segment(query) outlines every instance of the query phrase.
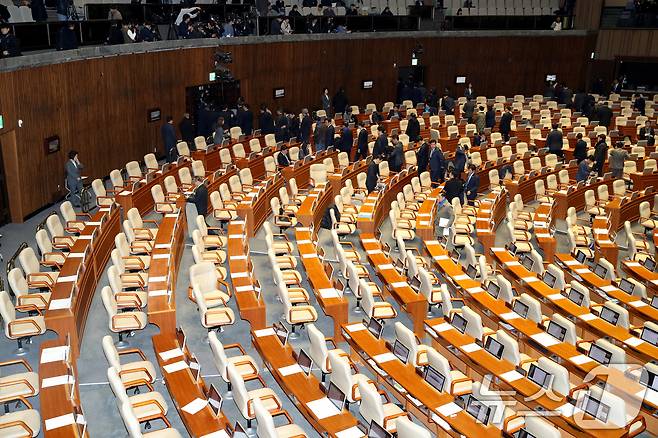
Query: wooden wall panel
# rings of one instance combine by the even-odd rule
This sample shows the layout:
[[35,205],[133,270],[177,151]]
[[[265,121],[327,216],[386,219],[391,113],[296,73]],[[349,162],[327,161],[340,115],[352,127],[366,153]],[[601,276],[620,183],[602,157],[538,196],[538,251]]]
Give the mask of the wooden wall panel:
[[577,29],[592,30],[599,29],[600,25],[602,9],[604,4],[604,0],[582,0],[576,2],[574,11],[575,19],[574,27]]
[[609,60],[613,60],[617,56],[658,57],[658,30],[632,29],[616,29],[614,30],[599,30],[596,48],[596,55],[598,59]]
[[[23,192],[20,205],[12,206],[13,217],[24,217],[52,201],[63,184],[66,157],[69,149],[78,149],[88,175],[94,178],[103,176],[133,159],[141,160],[144,154],[162,147],[159,131],[160,123],[147,124],[146,116],[148,108],[161,107],[163,117],[170,113],[178,121],[185,109],[185,87],[204,84],[211,69],[214,48],[196,48],[117,56],[65,63],[0,74],[0,113],[5,116],[5,130],[15,129],[20,163],[19,174]],[[326,86],[333,92],[340,86],[344,86],[352,103],[362,106],[371,102],[379,104],[396,98],[397,66],[409,66],[413,47],[419,42],[425,50],[421,63],[426,66],[426,86],[441,89],[454,82],[455,75],[466,75],[479,93],[491,96],[498,94],[531,94],[543,91],[543,78],[548,73],[554,73],[574,88],[582,86],[586,75],[586,58],[595,44],[594,36],[573,36],[566,33],[562,36],[511,37],[459,37],[368,39],[348,39],[222,46],[233,53],[232,72],[242,83],[242,94],[255,110],[261,102],[298,111],[303,107],[315,108],[319,106],[321,89]],[[46,156],[43,149],[43,138],[59,134],[63,149],[58,153]],[[286,87],[286,98],[273,102],[272,89],[281,86]],[[363,79],[374,80],[375,88],[363,91],[360,86]],[[17,119],[23,120],[23,127],[17,127]]]

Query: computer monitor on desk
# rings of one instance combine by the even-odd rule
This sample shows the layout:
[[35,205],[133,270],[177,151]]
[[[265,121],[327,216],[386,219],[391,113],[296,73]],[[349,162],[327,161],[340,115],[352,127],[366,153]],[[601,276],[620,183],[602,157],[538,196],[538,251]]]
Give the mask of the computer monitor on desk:
[[346,400],[346,397],[342,390],[337,387],[332,381],[327,388],[327,397],[336,407],[341,412],[343,408]]
[[656,268],[656,263],[654,259],[649,257],[650,258],[646,258],[643,263],[644,267],[648,270],[654,272]]
[[497,283],[493,281],[489,281],[487,285],[487,291],[493,298],[497,299],[499,295],[500,291],[500,287]]
[[430,365],[425,368],[424,375],[424,380],[438,391],[441,392],[444,390],[445,380],[445,376]]
[[405,346],[398,340],[396,340],[394,344],[393,351],[393,353],[401,362],[406,364],[408,360],[409,353],[409,349]]
[[592,344],[588,353],[589,357],[599,363],[607,366],[610,362],[612,355],[612,353],[602,348],[595,344]]
[[625,278],[622,278],[620,282],[619,283],[619,288],[626,293],[630,295],[632,295],[635,287],[634,283],[631,282]]
[[374,318],[370,318],[366,325],[365,321],[364,323],[365,324],[369,332],[377,339],[381,338],[381,334],[383,329],[383,325],[378,320]]
[[368,438],[392,438],[392,434],[387,431],[381,426],[373,420],[371,420],[368,431]]
[[580,292],[576,290],[573,288],[571,288],[568,295],[568,299],[578,306],[582,305],[584,299],[584,295]]
[[564,341],[566,335],[567,329],[558,324],[553,321],[550,321],[548,326],[547,329],[547,333],[562,342]]
[[583,401],[583,405],[582,409],[588,414],[604,423],[607,422],[608,417],[610,409],[610,407],[603,403],[599,400],[588,394],[585,397]]
[[216,416],[221,416],[221,409],[223,401],[223,398],[220,391],[217,388],[213,382],[210,387],[207,395],[208,399],[208,403]]
[[529,306],[524,303],[519,299],[515,299],[512,310],[516,313],[522,318],[526,318],[527,315],[529,310]]
[[499,342],[492,337],[493,336],[488,336],[485,343],[485,350],[491,354],[495,357],[500,360],[502,356],[504,349],[504,345]]
[[657,346],[658,346],[658,332],[650,328],[645,326],[642,331],[641,335],[641,339],[647,342],[652,345]]
[[616,326],[619,318],[619,313],[605,306],[601,309],[599,317],[611,324]]
[[598,276],[603,279],[605,279],[607,275],[608,271],[608,268],[600,264],[596,264],[595,268],[594,269],[594,274]]
[[452,326],[460,332],[464,334],[467,326],[467,320],[462,316],[457,313],[454,313],[451,322]]
[[548,271],[545,271],[543,276],[542,279],[546,285],[547,284],[550,288],[554,288],[554,287],[556,283],[556,276],[547,270]]
[[531,364],[530,368],[528,371],[528,379],[535,383],[541,387],[548,389],[551,383],[553,376],[552,374],[548,373],[539,367],[535,364]]
[[308,354],[302,349],[299,354],[297,360],[298,364],[302,369],[304,373],[308,376],[310,375],[312,368],[312,361]]
[[488,424],[491,412],[491,408],[485,405],[473,396],[469,394],[466,407],[466,411],[479,422],[483,424]]

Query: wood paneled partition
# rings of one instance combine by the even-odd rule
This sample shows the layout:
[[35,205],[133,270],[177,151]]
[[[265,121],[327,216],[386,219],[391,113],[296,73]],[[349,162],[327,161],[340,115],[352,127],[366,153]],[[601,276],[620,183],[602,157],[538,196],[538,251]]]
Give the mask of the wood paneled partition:
[[[4,131],[15,130],[18,168],[7,168],[7,173],[14,172],[19,175],[7,190],[21,193],[11,206],[12,220],[18,221],[52,201],[63,189],[65,160],[70,149],[77,149],[90,177],[100,177],[134,159],[141,160],[144,154],[162,147],[159,131],[160,123],[147,123],[147,109],[160,107],[163,117],[171,113],[177,122],[185,109],[185,87],[205,83],[212,68],[212,55],[218,48],[188,48],[96,58],[0,73],[0,111],[5,121]],[[426,86],[439,88],[453,84],[456,75],[465,75],[473,83],[477,93],[492,96],[496,94],[542,93],[544,76],[550,72],[574,87],[584,85],[587,55],[594,49],[595,37],[583,34],[574,34],[526,36],[522,33],[504,36],[482,33],[457,32],[447,36],[412,38],[406,36],[371,39],[356,35],[352,38],[268,42],[233,39],[221,48],[233,54],[232,72],[241,82],[242,93],[254,110],[261,103],[298,110],[303,106],[319,107],[321,89],[326,86],[333,92],[341,85],[345,87],[351,102],[362,106],[371,102],[379,104],[394,99],[398,74],[397,67],[410,65],[412,49],[419,43],[424,47],[421,64],[425,66]],[[43,140],[54,135],[60,136],[62,147],[58,153],[46,155]],[[286,97],[273,102],[273,87],[286,87]],[[361,82],[366,79],[375,81],[373,90],[361,90]],[[455,94],[460,95],[463,89],[452,85]]]

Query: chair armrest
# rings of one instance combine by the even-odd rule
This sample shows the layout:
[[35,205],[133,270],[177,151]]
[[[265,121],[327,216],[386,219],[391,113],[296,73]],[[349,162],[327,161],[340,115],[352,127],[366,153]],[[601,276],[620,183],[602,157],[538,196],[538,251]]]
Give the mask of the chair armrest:
[[16,320],[9,323],[8,326],[9,333],[12,337],[13,335],[13,327],[19,325],[26,325],[24,324],[32,325],[36,329],[36,333],[40,332],[40,328],[38,325],[34,320],[30,319],[23,319],[21,320]]
[[146,362],[147,359],[144,353],[140,350],[136,348],[131,348],[133,349],[119,350],[118,352],[119,356],[134,354],[135,354],[139,355],[142,360]]
[[[645,416],[640,415],[632,422],[628,425],[627,424],[627,428],[629,432],[628,437],[632,438],[638,435],[644,431],[646,430],[646,421],[644,417]],[[632,425],[639,421],[640,422],[642,427],[637,428],[635,431],[631,432]]]
[[10,366],[12,365],[21,364],[27,371],[31,372],[33,371],[30,365],[23,359],[12,359],[14,360],[3,361],[5,362],[0,362],[0,367]]
[[[259,397],[259,400],[263,401],[264,400],[272,400],[277,406],[277,408],[275,412],[277,412],[281,410],[281,406],[280,402],[276,396],[274,395],[265,395],[267,396]],[[253,408],[253,399],[249,399],[247,402],[247,410],[248,416],[252,417],[256,415],[255,414]]]
[[[33,293],[35,294],[29,294],[17,297],[17,301],[18,307],[21,307],[26,308],[31,306],[35,306],[36,305],[24,304],[21,302],[25,299],[37,299],[41,301],[45,309],[48,305],[48,303],[42,295],[37,293]],[[31,308],[30,311],[32,310]]]
[[389,416],[384,417],[383,422],[383,427],[386,429],[389,422],[397,419],[398,418],[405,416],[409,416],[408,415],[407,413],[403,411],[404,412],[399,413]]
[[573,399],[573,396],[575,392],[588,388],[588,384],[586,383],[582,383],[580,384],[575,386],[569,390],[568,398]]
[[246,353],[244,349],[240,344],[234,343],[232,344],[224,345],[224,350],[234,349],[238,349],[241,353],[242,355],[246,355]]
[[140,259],[142,258],[135,256],[125,256],[121,258],[124,260],[136,260],[138,263],[140,267],[140,270],[146,269],[145,268],[144,262]]
[[[15,306],[15,309],[20,311],[22,312],[26,312],[30,311],[35,312],[42,316],[42,311],[37,308],[36,305],[32,304],[26,304],[22,305],[19,305]],[[18,320],[15,320],[14,323],[18,322]]]
[[125,291],[114,294],[118,301],[119,298],[125,298],[129,302],[128,305],[124,305],[118,306],[123,309],[132,308],[141,308],[143,304],[141,300],[135,292]]
[[514,420],[518,418],[524,418],[524,417],[518,414],[514,414],[504,419],[503,424],[503,430],[510,434],[515,432],[519,429],[515,430],[509,430],[508,427],[509,423],[513,420]]
[[325,340],[326,343],[331,345],[333,349],[336,349],[337,347],[335,342],[332,338],[326,337]]

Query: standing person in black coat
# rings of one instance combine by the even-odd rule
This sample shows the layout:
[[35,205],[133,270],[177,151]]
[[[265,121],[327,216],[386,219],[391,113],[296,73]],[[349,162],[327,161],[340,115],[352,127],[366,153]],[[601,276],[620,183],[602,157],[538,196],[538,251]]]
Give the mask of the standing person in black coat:
[[353,143],[353,137],[351,129],[347,126],[345,124],[342,128],[339,146],[339,150],[342,152],[347,152],[348,158],[351,156],[351,152]]
[[239,127],[244,135],[251,135],[253,128],[253,114],[249,108],[249,107],[246,103],[241,106],[238,109],[236,117],[236,122]]
[[463,118],[467,119],[468,123],[473,123],[473,114],[475,110],[475,102],[472,98],[468,97],[467,96],[467,101],[463,106]]
[[552,131],[547,135],[546,140],[546,147],[548,148],[548,152],[556,155],[561,158],[564,158],[563,149],[563,134],[558,128],[558,124],[552,124]]
[[457,176],[461,176],[461,174],[465,168],[467,159],[466,154],[464,148],[466,146],[458,145],[455,152],[455,156],[453,160],[454,170]]
[[579,165],[587,156],[587,143],[583,139],[582,133],[578,133],[576,136],[577,140],[574,150],[573,155]]
[[643,117],[645,114],[646,102],[644,97],[641,93],[640,96],[635,100],[634,105],[634,109],[636,109]]
[[598,137],[599,139],[595,146],[594,159],[595,162],[592,171],[597,172],[599,176],[603,176],[603,170],[604,164],[607,158],[608,146],[606,142],[606,134],[602,134]]
[[389,169],[394,172],[400,172],[404,161],[404,155],[403,146],[396,134],[392,138],[393,149],[388,158],[389,165]]
[[267,134],[271,134],[275,133],[275,129],[273,117],[270,111],[265,104],[262,104],[260,110],[259,123],[259,127],[263,135]]
[[378,133],[379,131],[378,137],[375,142],[373,150],[373,156],[384,156],[388,148],[388,139],[386,135],[384,127],[380,124],[378,127]]
[[430,152],[429,157],[430,177],[432,182],[435,183],[443,182],[445,173],[445,169],[446,161],[440,145],[435,140],[431,140],[430,144],[432,148]]
[[406,133],[409,137],[410,141],[417,142],[420,137],[420,125],[417,118],[416,114],[412,113],[408,121],[407,130],[406,128]]
[[348,104],[348,99],[345,91],[343,87],[340,87],[337,93],[334,95],[332,103],[334,113],[344,113],[345,109]]
[[10,31],[11,28],[9,24],[5,23],[0,23],[0,58],[6,58],[20,56],[21,54],[20,45],[18,39]]
[[501,117],[499,126],[499,130],[505,142],[509,141],[511,128],[511,122],[513,118],[511,111],[509,107],[505,107],[505,111]]
[[277,157],[277,162],[280,167],[286,167],[290,165],[291,161],[289,157],[289,151],[287,147],[283,147]]
[[366,187],[369,194],[376,188],[379,178],[379,164],[383,158],[380,156],[374,156],[374,158],[368,166],[367,173],[366,183]]
[[173,122],[173,117],[167,115],[166,119],[166,123],[161,127],[161,134],[163,141],[164,145],[164,149],[169,163],[175,160],[177,154],[176,151],[176,144],[177,140],[175,128]]
[[365,127],[363,122],[359,122],[359,130],[357,138],[357,150],[355,158],[355,162],[361,159],[365,159],[369,154],[368,141],[368,129]]
[[442,109],[444,110],[446,115],[453,115],[454,113],[455,100],[448,94],[448,90],[446,88],[444,95],[442,99],[441,108]]
[[466,181],[464,187],[465,196],[468,202],[472,205],[477,197],[477,193],[479,188],[480,179],[476,171],[476,166],[472,164],[469,164],[468,169],[468,173]]
[[485,117],[485,127],[488,128],[493,129],[495,125],[496,119],[495,111],[491,105],[487,105],[487,107]]
[[299,118],[293,113],[291,112],[286,115],[286,116],[288,120],[289,134],[290,138],[299,138],[300,126],[300,122]]
[[286,141],[290,139],[288,128],[288,120],[281,109],[277,109],[277,115],[275,123],[275,139],[277,142],[282,141]]
[[447,202],[451,204],[453,199],[457,198],[461,201],[463,198],[463,192],[464,184],[462,180],[458,178],[457,174],[453,172],[449,172],[447,178],[447,180],[443,188],[443,194],[447,201]]
[[77,49],[78,47],[78,40],[75,31],[75,24],[72,22],[68,22],[63,26],[61,27],[58,33],[58,37],[56,49],[59,51]]
[[192,149],[194,148],[194,141],[195,133],[193,123],[191,119],[189,113],[184,113],[183,117],[179,123],[179,130],[181,134],[181,137],[183,141],[187,142],[188,146]]
[[303,144],[308,144],[310,140],[311,135],[312,121],[307,108],[303,108],[302,111],[302,118],[300,122],[300,130],[299,134],[300,140]]
[[425,142],[421,145],[416,154],[416,158],[418,171],[418,175],[420,176],[420,174],[427,170],[429,162],[430,149],[435,147],[436,143],[436,140],[431,140],[429,144]]
[[327,149],[334,146],[335,142],[335,128],[333,124],[333,120],[331,118],[327,118],[326,120],[327,124],[326,136],[326,140],[325,144]]
[[594,120],[598,120],[600,126],[609,127],[613,114],[611,109],[608,105],[602,104],[596,106],[593,114]]

